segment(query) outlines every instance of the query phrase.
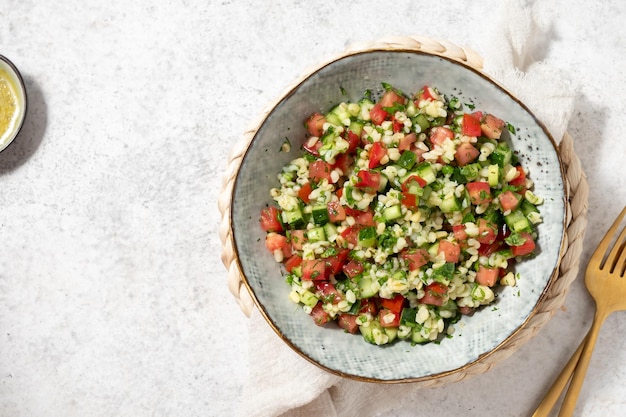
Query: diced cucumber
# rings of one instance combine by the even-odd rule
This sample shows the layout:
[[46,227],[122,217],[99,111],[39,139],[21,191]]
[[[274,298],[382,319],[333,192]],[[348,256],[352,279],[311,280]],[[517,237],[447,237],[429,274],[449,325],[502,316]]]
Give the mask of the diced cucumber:
[[342,126],[343,124],[341,119],[335,114],[331,112],[325,115],[325,117],[326,121],[336,126]]
[[521,204],[520,208],[526,217],[527,217],[533,213],[539,213],[539,211],[537,207],[526,199],[524,199]]
[[421,335],[420,331],[422,328],[422,326],[417,326],[415,327],[414,327],[412,332],[411,339],[413,343],[421,344],[430,342],[428,341],[430,340],[426,338]]
[[432,257],[436,257],[438,254],[439,244],[440,243],[436,242],[429,246],[427,250]]
[[358,239],[358,243],[360,246],[365,248],[373,246],[376,241],[377,234],[376,230],[373,226],[369,226],[363,228],[359,230]]
[[461,210],[459,202],[457,198],[454,194],[449,194],[444,197],[443,201],[439,204],[439,206],[443,213],[449,213]]
[[298,207],[296,209],[288,211],[283,211],[281,215],[283,222],[288,224],[294,229],[298,229],[304,227],[305,223],[302,212]]
[[[455,172],[456,176],[453,177],[460,183],[465,183],[469,182],[474,181],[479,178],[479,173],[481,169],[481,165],[478,163],[473,163],[460,167],[455,168]],[[462,181],[458,181],[458,179],[462,179]],[[458,175],[456,172],[458,169]]]
[[406,307],[408,308],[403,308],[401,315],[401,324],[412,327],[416,326],[416,324],[417,308],[412,308]]
[[419,125],[420,129],[421,130],[417,133],[424,132],[430,127],[430,123],[429,121],[425,115],[420,113],[414,118],[413,123]]
[[513,155],[512,150],[504,143],[500,143],[495,149],[493,153],[491,154],[490,159],[492,163],[497,164],[501,168],[511,163]]
[[388,184],[389,180],[386,175],[385,175],[381,173],[379,181],[379,185],[377,191],[380,192],[384,191]]
[[499,165],[495,164],[493,164],[488,166],[488,182],[490,187],[495,187],[499,184],[500,176],[500,169]]
[[318,206],[313,207],[311,213],[313,221],[316,225],[323,225],[329,222],[329,217],[328,210],[326,205],[320,205]]
[[316,306],[319,301],[319,300],[315,295],[315,294],[307,290],[304,290],[300,295],[300,302],[307,306],[308,306],[312,308]]
[[327,240],[334,240],[333,236],[337,237],[335,236],[339,233],[338,232],[337,228],[333,223],[329,222],[323,226],[325,235]]
[[413,100],[409,100],[406,106],[406,108],[405,113],[410,117],[414,117],[417,113],[417,109]]
[[[385,344],[393,342],[397,338],[398,332],[398,328],[394,327],[390,327],[386,328],[381,325],[377,320],[373,320],[366,326],[359,326],[360,331],[366,341],[373,344]],[[387,336],[387,340],[383,342],[380,339],[376,341],[376,334],[385,335]]]
[[358,327],[365,341],[372,344],[376,344],[374,333],[376,330],[382,333],[382,327],[377,320],[372,320],[366,325],[362,325]]
[[521,209],[516,209],[509,214],[504,217],[505,222],[510,229],[515,232],[518,232],[526,230],[530,230],[530,224],[528,220],[524,214]]
[[437,179],[437,175],[435,169],[431,165],[431,164],[427,162],[423,162],[416,167],[415,174],[422,178],[427,184],[431,184]]
[[398,165],[402,168],[409,170],[414,166],[417,158],[415,153],[411,151],[407,150],[405,150],[401,155],[397,162]]
[[315,227],[307,231],[307,237],[310,242],[313,242],[322,241],[326,239],[325,232],[323,227]]
[[401,206],[399,204],[389,207],[385,208],[382,213],[383,217],[386,222],[392,222],[392,221],[402,217],[402,213]]
[[334,107],[330,112],[332,114],[336,115],[340,121],[340,125],[345,125],[347,120],[349,126],[349,121],[351,117],[351,115],[348,110],[348,107],[346,103],[340,103],[340,104]]
[[363,123],[358,121],[353,121],[350,123],[349,130],[351,131],[360,137],[363,127]]
[[359,279],[358,284],[360,295],[363,299],[372,297],[378,293],[379,286],[377,282],[373,280],[368,276],[363,276]]
[[389,338],[388,343],[390,343],[394,341],[397,338],[398,334],[398,328],[396,327],[383,327],[383,331],[388,337]]

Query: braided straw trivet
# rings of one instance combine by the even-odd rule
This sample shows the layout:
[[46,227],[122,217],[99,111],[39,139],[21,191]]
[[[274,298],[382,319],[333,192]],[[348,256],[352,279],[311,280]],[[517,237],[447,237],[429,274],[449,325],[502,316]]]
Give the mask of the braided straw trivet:
[[[567,191],[566,212],[566,232],[558,274],[535,312],[522,329],[514,334],[507,342],[496,351],[460,371],[435,379],[423,381],[427,387],[460,380],[468,376],[480,374],[487,371],[497,363],[507,358],[537,333],[563,304],[569,287],[578,274],[580,258],[587,221],[588,184],[579,159],[574,150],[572,137],[567,133],[563,137],[558,148],[564,171]],[[219,230],[219,235],[223,245],[221,260],[228,271],[228,286],[245,315],[249,317],[254,307],[254,302],[245,284],[236,260],[230,220],[230,206],[234,181],[244,154],[261,123],[277,102],[268,107],[244,134],[243,140],[232,149],[228,157],[228,166],[223,178],[222,189],[218,204],[222,217]],[[374,43],[353,44],[346,50],[346,54],[372,50],[417,50],[457,60],[478,70],[482,70],[483,60],[475,51],[446,42],[418,36],[385,37]],[[292,85],[295,85],[321,67],[314,67]],[[291,91],[291,85],[286,91]]]

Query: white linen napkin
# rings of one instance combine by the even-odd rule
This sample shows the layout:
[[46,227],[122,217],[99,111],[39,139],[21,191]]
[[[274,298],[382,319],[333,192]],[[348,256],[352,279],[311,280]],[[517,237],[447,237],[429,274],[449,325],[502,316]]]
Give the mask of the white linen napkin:
[[[425,395],[424,390],[413,384],[381,385],[345,379],[325,371],[310,363],[289,348],[271,329],[257,309],[253,310],[249,324],[249,377],[244,387],[238,412],[240,416],[253,417],[287,416],[292,417],[316,416],[337,417],[360,415],[374,416],[394,408],[403,406],[402,399],[414,401]],[[524,102],[537,117],[543,121],[557,143],[566,131],[567,124],[572,113],[576,91],[565,72],[557,70],[541,60],[541,52],[549,40],[545,23],[538,20],[536,12],[538,5],[519,0],[502,2],[498,21],[494,22],[491,32],[487,33],[482,43],[482,50],[477,49],[484,59],[484,71]]]

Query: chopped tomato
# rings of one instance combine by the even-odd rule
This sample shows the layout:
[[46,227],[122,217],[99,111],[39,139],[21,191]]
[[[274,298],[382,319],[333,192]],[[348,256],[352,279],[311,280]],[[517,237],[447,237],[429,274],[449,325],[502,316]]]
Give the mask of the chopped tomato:
[[465,186],[468,192],[471,203],[475,205],[479,205],[493,201],[492,200],[491,190],[488,183],[483,181],[477,181],[473,182],[468,182]]
[[352,154],[355,152],[359,145],[361,141],[360,137],[355,133],[353,131],[349,130],[347,133],[346,138],[344,138],[348,141],[349,147],[348,145],[348,150],[345,152],[348,154]]
[[347,153],[343,154],[340,154],[340,155],[336,157],[335,162],[332,167],[337,168],[341,170],[343,174],[347,175],[354,162],[354,157],[351,155]]
[[371,314],[372,316],[376,315],[378,311],[378,307],[375,305],[377,304],[372,301],[374,300],[367,298],[369,299],[364,299],[360,300],[360,305],[359,314]]
[[525,187],[526,181],[526,175],[524,169],[520,166],[519,165],[515,167],[518,172],[518,176],[509,182],[509,184],[515,187]]
[[339,315],[338,319],[338,323],[339,327],[345,330],[350,333],[355,334],[359,329],[359,325],[357,321],[358,315],[344,313]]
[[496,239],[496,241],[491,244],[481,244],[478,250],[478,254],[481,256],[488,256],[502,249],[503,247],[503,242],[500,240]]
[[464,142],[459,145],[456,150],[455,155],[455,159],[460,166],[464,166],[471,163],[480,155],[480,151],[473,146],[472,144]]
[[481,128],[483,135],[490,139],[498,139],[501,137],[502,131],[505,125],[504,121],[490,114],[485,114],[481,121]]
[[379,189],[381,185],[381,173],[376,171],[370,170],[362,170],[357,173],[358,180],[354,186],[371,192],[375,191]]
[[430,258],[428,251],[425,249],[411,249],[409,250],[403,250],[399,255],[400,258],[405,260],[408,264],[408,269],[411,271],[417,270],[428,263]]
[[465,225],[463,224],[457,224],[459,225],[455,225],[451,228],[453,229],[453,234],[457,242],[462,242],[466,241],[468,237],[465,229]]
[[298,196],[305,204],[309,204],[310,200],[309,199],[309,195],[310,195],[312,191],[312,187],[309,181],[308,183],[303,184],[298,192]]
[[406,100],[403,96],[397,93],[397,91],[391,89],[386,91],[382,97],[379,102],[383,108],[387,108],[392,107],[397,103],[403,105],[405,104]]
[[437,282],[433,282],[424,288],[425,292],[424,296],[418,300],[420,303],[438,306],[442,306],[444,303],[445,296],[447,293],[448,288],[444,284]]
[[483,112],[481,111],[474,111],[476,112],[472,112],[471,115],[480,121],[482,120],[483,116]]
[[360,274],[364,271],[364,268],[362,263],[356,260],[350,260],[342,268],[344,273],[347,277],[351,279]]
[[370,111],[370,118],[373,124],[378,126],[382,124],[389,116],[389,113],[383,109],[383,106],[379,103],[378,103],[374,105]]
[[326,270],[327,274],[335,275],[342,271],[343,267],[348,259],[349,249],[339,249],[337,254],[333,256],[324,258],[326,265]]
[[324,260],[318,259],[303,259],[301,264],[302,268],[302,280],[326,280],[326,264]]
[[370,169],[375,168],[381,164],[381,160],[386,156],[387,152],[385,145],[381,142],[375,142],[370,149],[368,153],[369,165],[368,165]]
[[307,139],[303,145],[303,149],[315,156],[319,156],[319,150],[323,145],[322,141],[315,137],[311,139]]
[[340,222],[346,219],[346,212],[344,208],[339,201],[334,200],[327,203],[327,209],[329,216],[329,220],[334,223]]
[[396,312],[391,311],[385,308],[381,308],[378,315],[379,320],[381,327],[385,328],[392,327],[398,327],[400,324],[401,314]]
[[455,263],[459,262],[460,254],[460,247],[458,244],[445,240],[439,241],[438,253],[443,253],[446,262]]
[[398,147],[399,151],[402,152],[411,148],[411,145],[417,141],[417,135],[413,132],[411,133],[406,135],[401,138]]
[[323,305],[321,302],[317,302],[319,303],[312,309],[311,313],[310,313],[312,317],[315,324],[319,326],[323,326],[325,324],[329,321],[330,321],[330,317],[328,313],[323,309]]
[[531,254],[535,249],[536,245],[530,233],[526,232],[521,232],[520,234],[523,239],[525,239],[524,243],[520,245],[516,246],[510,246],[513,256],[517,257],[518,256],[523,256]]
[[292,255],[291,257],[286,260],[284,264],[287,271],[288,272],[292,272],[294,268],[295,268],[301,264],[302,260],[302,258],[298,255]]
[[419,105],[419,102],[425,100],[437,100],[438,96],[429,86],[425,85],[420,91],[417,95],[415,102],[416,105]]
[[504,212],[508,211],[513,210],[517,207],[521,200],[521,196],[513,191],[508,190],[501,193],[498,197],[501,207]]
[[407,191],[403,191],[401,195],[401,204],[410,209],[416,208],[418,204],[418,200],[416,195],[411,193]]
[[480,245],[490,245],[494,243],[496,239],[498,234],[497,225],[481,217],[478,221],[478,226],[479,232],[476,240],[482,244]]
[[339,292],[331,282],[325,281],[317,282],[316,281],[315,285],[317,292],[320,296],[322,302],[327,303],[336,303],[342,300],[341,296]]
[[463,135],[476,137],[480,136],[482,132],[480,124],[480,119],[474,115],[470,114],[464,114],[462,122],[462,131]]
[[271,206],[261,210],[260,223],[261,228],[266,232],[281,232],[284,230],[279,218],[280,212],[275,206]]
[[325,117],[319,113],[314,113],[305,121],[305,125],[310,135],[314,136],[319,137],[323,135],[323,126],[326,121]]
[[392,123],[392,129],[394,133],[398,133],[403,131],[404,129],[404,123],[399,121],[393,116],[391,117]]
[[358,236],[360,228],[361,227],[357,224],[354,225],[349,227],[340,233],[341,238],[346,242],[353,245],[356,245],[358,241]]
[[486,286],[491,287],[495,285],[500,275],[500,268],[495,268],[497,267],[492,268],[484,266],[485,265],[480,265],[476,275],[476,282],[481,285],[485,285]]
[[330,165],[324,161],[320,160],[316,160],[309,165],[309,178],[312,180],[317,182],[326,179],[330,184],[331,180],[330,174],[331,170]]
[[266,234],[265,245],[268,250],[272,253],[278,250],[281,250],[285,258],[290,257],[292,252],[290,244],[288,243],[287,238],[283,235],[275,232],[271,232]]
[[405,302],[405,297],[401,294],[397,294],[391,299],[380,298],[380,304],[381,308],[385,308],[395,313],[401,313],[403,307]]
[[291,230],[290,233],[290,239],[291,245],[294,250],[302,250],[303,246],[307,239],[306,236],[306,231],[304,230]]
[[364,211],[359,211],[357,215],[352,217],[355,217],[356,224],[363,226],[376,226],[376,223],[374,219],[374,214],[372,210],[368,210]]
[[452,140],[454,137],[454,133],[451,129],[444,127],[439,126],[437,127],[433,127],[430,132],[430,140],[433,146],[442,146],[446,139]]
[[416,175],[410,175],[401,185],[402,192],[403,191],[409,191],[414,183],[415,183],[421,188],[425,187],[427,184],[426,180]]

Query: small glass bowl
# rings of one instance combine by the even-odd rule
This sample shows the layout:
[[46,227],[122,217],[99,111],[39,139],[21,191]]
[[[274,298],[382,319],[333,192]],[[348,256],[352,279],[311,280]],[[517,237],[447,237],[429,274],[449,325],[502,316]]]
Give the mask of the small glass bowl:
[[[15,139],[22,128],[27,110],[27,97],[25,85],[22,77],[18,69],[9,59],[0,54],[0,88],[4,88],[8,87],[9,92],[13,95],[15,102],[15,108],[14,113],[7,125],[6,130],[0,131],[0,152],[8,147],[11,142]],[[0,95],[7,93],[0,91]]]

